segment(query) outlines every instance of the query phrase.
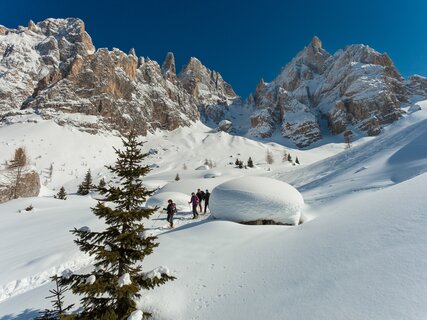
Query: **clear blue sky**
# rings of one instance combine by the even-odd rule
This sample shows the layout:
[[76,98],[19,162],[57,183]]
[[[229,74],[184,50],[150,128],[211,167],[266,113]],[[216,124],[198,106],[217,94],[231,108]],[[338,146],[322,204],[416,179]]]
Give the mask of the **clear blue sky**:
[[54,0],[41,1],[33,0],[0,0],[0,24],[14,28],[20,25],[27,25],[28,20],[40,21],[49,17],[78,17],[83,19],[96,47],[116,47],[126,52],[133,46],[138,56],[147,56],[162,64],[167,51],[175,52],[178,72],[191,56],[199,58],[206,66],[220,72],[226,81],[230,83],[238,94],[245,97],[254,90],[261,77],[270,82],[290,60],[316,35],[322,40],[324,48],[332,53],[348,44],[364,43],[381,52],[387,52],[404,77],[416,73],[427,76],[427,0],[388,1],[364,0],[353,1],[319,0],[288,1],[284,0],[242,1],[223,0],[209,1],[175,0],[130,1]]

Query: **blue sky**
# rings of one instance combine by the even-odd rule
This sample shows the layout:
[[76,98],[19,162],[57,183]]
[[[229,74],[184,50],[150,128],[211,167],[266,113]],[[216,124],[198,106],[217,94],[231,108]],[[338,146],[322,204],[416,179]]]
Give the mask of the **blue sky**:
[[366,0],[352,1],[314,1],[310,0],[290,1],[281,0],[245,1],[220,0],[212,1],[173,0],[132,1],[126,0],[115,1],[67,0],[58,1],[1,0],[0,24],[14,28],[20,25],[27,25],[29,18],[36,22],[49,17],[78,17],[83,19],[96,47],[116,47],[126,52],[133,46],[138,56],[147,56],[162,63],[167,52],[174,51],[179,71],[192,55],[198,58],[207,66],[221,73],[226,81],[230,83],[238,94],[245,97],[254,90],[261,77],[270,82],[290,60],[316,35],[322,40],[324,48],[332,53],[349,44],[364,43],[381,52],[387,52],[404,77],[416,73],[427,76],[427,0],[387,1]]

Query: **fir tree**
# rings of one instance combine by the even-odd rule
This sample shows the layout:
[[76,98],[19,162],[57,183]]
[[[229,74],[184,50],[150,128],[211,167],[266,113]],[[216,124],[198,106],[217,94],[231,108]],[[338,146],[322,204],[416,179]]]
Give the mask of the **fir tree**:
[[236,159],[235,164],[237,166],[239,166],[240,161],[237,157]]
[[247,165],[249,168],[253,168],[254,167],[253,162],[250,156],[247,162]]
[[79,185],[78,189],[77,194],[82,195],[88,195],[92,187],[92,178],[90,169],[88,169],[83,182]]
[[67,194],[64,187],[62,186],[59,191],[55,196],[54,194],[54,198],[64,200],[68,199],[67,198]]
[[296,157],[295,162],[295,163],[299,165],[300,163],[298,157]]
[[177,173],[175,177],[175,181],[179,181],[180,179],[180,177],[178,173]]
[[98,191],[101,195],[105,194],[106,190],[106,183],[104,179],[105,178],[101,178],[97,186],[95,187],[96,191]]
[[53,309],[46,309],[41,312],[39,316],[34,319],[36,320],[49,320],[70,319],[74,319],[74,316],[70,315],[65,315],[74,305],[70,305],[64,308],[64,303],[63,301],[64,297],[64,293],[70,289],[68,287],[60,284],[60,277],[56,276],[51,277],[51,280],[55,282],[55,288],[48,291],[53,295],[51,295],[46,297],[46,299],[54,299],[51,302],[53,306]]
[[[126,139],[122,139],[124,150],[114,149],[117,156],[115,164],[106,168],[119,180],[118,185],[105,187],[104,197],[92,210],[97,217],[104,219],[107,227],[104,231],[93,232],[85,228],[75,229],[71,232],[79,237],[75,241],[82,251],[95,258],[94,269],[90,274],[72,275],[67,279],[63,278],[63,284],[70,284],[73,293],[84,296],[81,300],[82,313],[78,315],[77,319],[124,320],[136,309],[135,299],[140,298],[140,290],[153,288],[166,282],[174,279],[166,268],[159,268],[156,272],[148,273],[142,273],[141,263],[146,256],[152,253],[154,248],[158,246],[155,236],[147,236],[142,220],[150,217],[159,208],[147,208],[141,206],[153,192],[146,189],[142,184],[141,177],[146,175],[151,169],[147,166],[142,166],[142,161],[148,155],[141,152],[142,143],[137,141],[136,135],[132,132]],[[151,278],[150,274],[159,274]],[[110,205],[104,203],[109,201]]]
[[292,162],[292,157],[289,153],[288,155],[288,159],[287,157],[288,162]]
[[243,161],[239,161],[238,165],[239,169],[243,169]]
[[284,162],[288,161],[288,154],[286,150],[284,150],[282,160],[282,162]]
[[98,189],[106,187],[106,183],[104,178],[101,178],[98,184]]

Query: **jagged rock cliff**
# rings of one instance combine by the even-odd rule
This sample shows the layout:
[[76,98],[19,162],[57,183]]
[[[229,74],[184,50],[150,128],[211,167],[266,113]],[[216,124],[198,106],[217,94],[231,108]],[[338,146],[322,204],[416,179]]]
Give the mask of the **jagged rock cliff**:
[[93,132],[104,126],[124,132],[132,127],[142,134],[157,128],[171,130],[181,126],[187,126],[199,119],[199,108],[206,108],[212,105],[223,105],[236,96],[232,88],[224,81],[219,73],[209,70],[193,57],[178,78],[177,77],[174,56],[169,52],[162,67],[155,61],[141,57],[137,57],[133,49],[127,54],[117,49],[110,50],[103,48],[95,50],[90,37],[85,31],[83,21],[72,18],[67,19],[48,19],[35,25],[31,20],[27,28],[20,27],[16,30],[0,27],[0,115],[14,114],[21,109],[34,110],[44,117],[53,118],[60,123],[64,121],[63,113],[75,113],[96,116],[94,121],[79,122],[80,127]]
[[342,133],[350,126],[365,131],[370,135],[375,135],[379,133],[383,125],[397,120],[401,115],[400,104],[408,100],[408,91],[403,82],[402,78],[387,54],[381,54],[365,45],[352,45],[332,55],[322,48],[322,44],[319,38],[314,37],[310,44],[291,61],[271,83],[266,83],[262,80],[258,85],[251,101],[256,109],[251,118],[251,133],[263,137],[271,136],[276,129],[280,130],[283,136],[292,140],[297,146],[304,147],[321,138],[321,132],[320,123],[322,118],[327,120],[330,131],[334,134]]
[[[253,93],[244,104],[220,74],[207,68],[197,58],[191,58],[186,66],[177,75],[174,54],[168,53],[162,66],[150,59],[137,56],[133,49],[127,54],[117,49],[96,49],[81,20],[73,18],[63,19],[50,19],[37,23],[30,21],[27,27],[12,29],[0,26],[0,119],[7,123],[14,115],[25,112],[35,112],[45,118],[51,118],[59,123],[70,122],[83,130],[95,132],[101,128],[116,129],[121,132],[126,132],[132,127],[141,134],[158,129],[172,130],[181,126],[187,126],[198,120],[212,120],[217,124],[222,120],[244,120],[250,127],[249,131],[243,124],[238,127],[239,133],[267,138],[277,131],[300,147],[307,146],[320,139],[326,130],[338,135],[348,129],[365,131],[368,135],[375,135],[380,132],[383,125],[397,120],[401,115],[400,106],[411,96],[427,96],[427,82],[425,78],[415,75],[405,82],[388,56],[364,45],[351,45],[331,55],[323,48],[320,39],[316,37],[288,64],[272,82],[267,83],[261,80]],[[326,121],[328,128],[321,127]]]

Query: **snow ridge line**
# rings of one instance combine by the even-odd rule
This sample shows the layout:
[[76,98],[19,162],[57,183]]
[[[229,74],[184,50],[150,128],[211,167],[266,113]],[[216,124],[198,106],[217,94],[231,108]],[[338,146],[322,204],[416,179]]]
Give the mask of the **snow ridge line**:
[[0,285],[0,303],[12,297],[26,292],[46,284],[50,282],[50,277],[52,276],[61,274],[64,270],[69,269],[72,271],[75,271],[86,267],[92,263],[94,259],[89,257],[80,256],[76,259],[69,261],[32,276],[12,281],[4,285]]

